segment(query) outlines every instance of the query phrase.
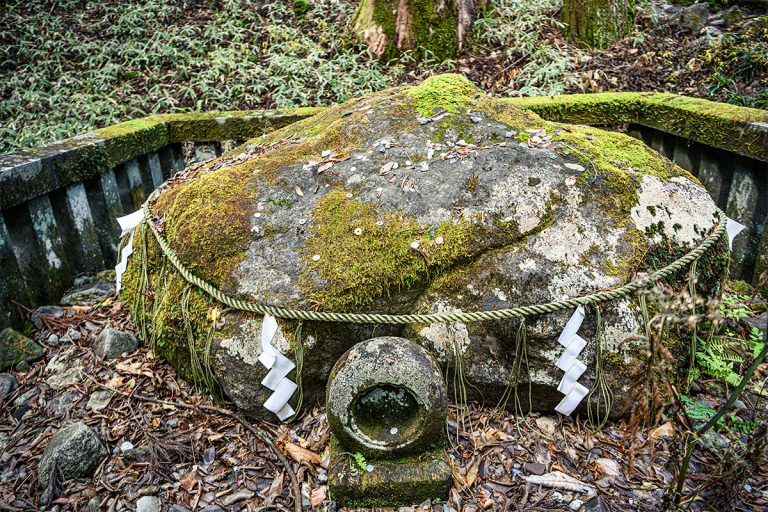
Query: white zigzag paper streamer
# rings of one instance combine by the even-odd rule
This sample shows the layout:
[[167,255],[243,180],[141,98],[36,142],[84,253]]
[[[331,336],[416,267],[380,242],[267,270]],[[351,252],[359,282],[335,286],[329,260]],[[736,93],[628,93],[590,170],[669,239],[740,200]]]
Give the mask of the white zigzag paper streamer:
[[128,258],[133,253],[133,242],[135,229],[143,218],[143,212],[141,209],[126,216],[117,218],[117,221],[120,226],[121,230],[120,238],[130,233],[130,237],[128,243],[123,248],[120,254],[119,260],[115,268],[116,276],[116,294],[119,294],[121,287],[121,278],[126,269]]
[[747,227],[734,220],[726,216],[727,221],[726,224],[726,229],[729,241],[729,248],[732,249],[733,240],[738,234]]
[[585,317],[585,306],[579,306],[568,321],[557,341],[564,347],[564,352],[558,360],[555,365],[565,372],[557,390],[566,396],[560,402],[554,409],[564,415],[570,415],[589,392],[586,387],[577,382],[580,377],[587,369],[586,365],[577,358],[587,343],[577,332]]
[[284,421],[294,415],[294,411],[288,402],[298,387],[297,384],[287,378],[288,373],[295,368],[295,364],[271,345],[272,341],[279,328],[275,317],[270,315],[265,315],[263,320],[262,335],[262,352],[258,359],[270,371],[260,383],[274,392],[262,405],[267,409],[277,415],[280,420]]

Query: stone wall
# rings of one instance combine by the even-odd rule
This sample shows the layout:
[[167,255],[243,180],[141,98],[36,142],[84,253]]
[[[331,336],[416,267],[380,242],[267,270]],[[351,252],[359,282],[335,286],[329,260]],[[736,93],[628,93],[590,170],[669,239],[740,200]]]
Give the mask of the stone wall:
[[[159,184],[185,166],[185,157],[203,161],[220,155],[223,141],[241,142],[322,111],[319,107],[278,111],[257,111],[162,115],[126,122],[58,143],[0,157],[0,327],[19,324],[21,317],[17,304],[30,307],[57,301],[79,273],[98,271],[114,265],[119,231],[115,218],[135,211]],[[698,176],[720,207],[731,217],[747,226],[747,232],[735,240],[732,271],[735,278],[751,281],[768,268],[768,112],[667,94],[641,93],[608,93],[547,98],[517,98],[508,100],[553,121],[622,128]]]

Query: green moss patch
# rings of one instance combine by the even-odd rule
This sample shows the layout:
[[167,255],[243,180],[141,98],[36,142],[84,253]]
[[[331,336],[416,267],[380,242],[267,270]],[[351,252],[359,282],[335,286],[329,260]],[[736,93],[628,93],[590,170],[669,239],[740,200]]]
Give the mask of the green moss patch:
[[609,132],[590,127],[574,125],[561,125],[553,137],[553,141],[563,143],[564,150],[572,152],[586,169],[580,178],[584,191],[595,194],[607,214],[621,225],[629,221],[631,208],[637,203],[637,190],[644,175],[650,175],[666,180],[676,176],[683,176],[696,183],[699,181],[689,173],[637,140],[621,133]]
[[419,85],[408,89],[406,94],[415,101],[416,110],[423,116],[430,116],[434,114],[437,107],[452,113],[458,113],[459,109],[469,105],[473,96],[480,93],[480,90],[465,77],[458,74],[444,74],[428,78]]
[[[343,191],[333,191],[317,202],[313,215],[313,223],[303,256],[307,270],[302,276],[301,285],[309,301],[330,310],[354,310],[401,291],[417,289],[432,279],[488,250],[518,242],[523,238],[515,222],[495,219],[489,223],[473,218],[466,218],[453,222],[445,222],[432,226],[421,226],[413,218],[398,212],[381,213],[376,206],[356,201]],[[537,231],[551,221],[549,205],[545,217]]]
[[228,277],[243,259],[250,240],[251,216],[256,210],[251,198],[255,186],[253,177],[241,168],[232,167],[198,175],[196,179],[173,186],[160,196],[152,213],[164,219],[165,236],[182,261],[198,276],[218,286],[224,286]]

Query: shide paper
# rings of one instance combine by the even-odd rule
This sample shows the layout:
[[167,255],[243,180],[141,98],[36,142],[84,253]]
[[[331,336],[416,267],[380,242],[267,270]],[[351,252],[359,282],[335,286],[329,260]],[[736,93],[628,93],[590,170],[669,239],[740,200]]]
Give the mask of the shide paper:
[[115,268],[116,276],[116,294],[120,294],[122,276],[126,269],[128,258],[133,253],[133,242],[135,229],[143,218],[143,210],[140,209],[135,212],[126,216],[116,218],[121,230],[121,238],[130,233],[129,240],[120,253],[118,263]]
[[563,353],[556,363],[557,367],[565,372],[563,377],[558,387],[558,391],[565,395],[561,401],[554,409],[564,415],[570,415],[589,392],[586,387],[577,382],[580,377],[587,369],[586,365],[577,358],[588,342],[577,333],[585,317],[585,306],[579,306],[568,321],[557,341],[564,347]]
[[262,326],[262,352],[258,359],[270,371],[260,383],[274,392],[263,404],[265,408],[277,415],[280,420],[284,421],[294,415],[294,411],[288,402],[297,388],[297,384],[287,378],[288,373],[295,368],[295,364],[270,344],[279,328],[275,317],[265,314]]

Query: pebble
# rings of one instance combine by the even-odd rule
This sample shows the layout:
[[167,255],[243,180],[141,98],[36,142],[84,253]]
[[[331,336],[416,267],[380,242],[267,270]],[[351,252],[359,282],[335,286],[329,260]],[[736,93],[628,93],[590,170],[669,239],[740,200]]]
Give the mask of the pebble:
[[60,344],[60,340],[59,336],[55,334],[51,334],[47,339],[47,343],[53,346],[57,346]]
[[570,509],[575,511],[579,510],[582,506],[584,502],[578,499],[574,499],[574,500],[570,502],[569,507]]
[[8,373],[0,373],[0,403],[16,388],[17,383],[14,376]]
[[155,496],[143,496],[137,500],[136,505],[136,512],[160,512],[161,508],[161,503],[159,498]]

